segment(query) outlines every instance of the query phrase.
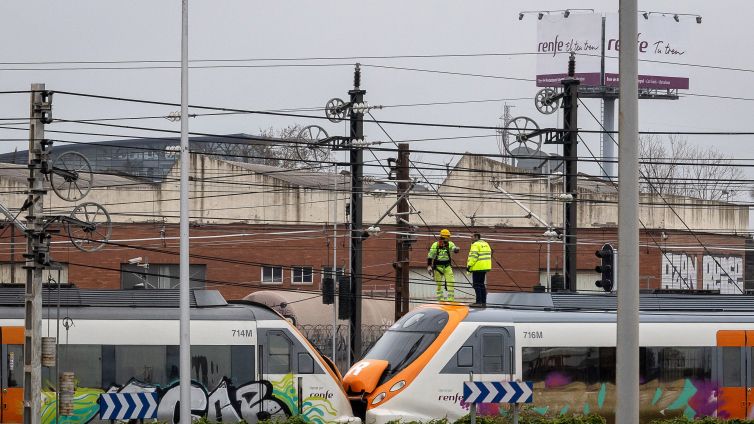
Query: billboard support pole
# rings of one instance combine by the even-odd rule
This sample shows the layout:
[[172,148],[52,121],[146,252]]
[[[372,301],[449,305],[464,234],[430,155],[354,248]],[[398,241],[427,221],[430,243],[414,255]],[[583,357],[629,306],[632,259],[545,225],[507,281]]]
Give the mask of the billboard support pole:
[[604,131],[602,135],[602,150],[603,154],[602,163],[602,167],[604,176],[610,179],[616,177],[615,169],[616,165],[615,145],[613,132],[615,128],[614,118],[615,106],[615,98],[608,98],[607,95],[602,98],[603,104],[603,110],[602,123]]

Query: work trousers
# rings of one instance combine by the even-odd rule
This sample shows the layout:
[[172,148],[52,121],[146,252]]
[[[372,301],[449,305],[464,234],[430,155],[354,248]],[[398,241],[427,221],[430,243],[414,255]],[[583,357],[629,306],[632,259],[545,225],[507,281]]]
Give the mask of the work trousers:
[[475,303],[480,304],[486,304],[487,292],[485,283],[486,275],[487,271],[473,271],[472,274],[472,284],[475,292],[476,298]]
[[454,275],[451,265],[437,265],[434,269],[434,279],[436,283],[436,293],[438,301],[454,301]]

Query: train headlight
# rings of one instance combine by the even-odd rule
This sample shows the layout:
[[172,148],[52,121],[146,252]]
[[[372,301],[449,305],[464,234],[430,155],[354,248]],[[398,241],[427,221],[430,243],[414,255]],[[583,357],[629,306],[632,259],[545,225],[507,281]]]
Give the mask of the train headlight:
[[406,384],[407,383],[403,380],[399,381],[392,386],[389,391],[392,392],[394,392],[402,389]]
[[374,405],[378,404],[379,403],[383,400],[384,400],[386,396],[386,392],[383,392],[379,394],[372,400],[371,404]]

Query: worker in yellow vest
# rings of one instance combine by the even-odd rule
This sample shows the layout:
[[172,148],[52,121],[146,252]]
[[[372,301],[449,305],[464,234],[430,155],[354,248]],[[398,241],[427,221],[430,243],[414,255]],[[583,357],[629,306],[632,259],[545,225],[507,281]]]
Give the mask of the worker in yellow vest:
[[485,286],[486,274],[491,270],[492,260],[492,250],[489,244],[481,238],[481,234],[474,233],[474,241],[470,248],[467,263],[467,271],[472,273],[472,284],[475,291],[476,299],[474,306],[486,306],[486,301],[487,291]]
[[452,266],[452,259],[451,255],[461,250],[450,240],[451,235],[450,231],[443,228],[440,232],[440,239],[432,244],[429,251],[427,259],[427,269],[429,274],[434,277],[436,284],[436,293],[438,301],[454,301],[454,276]]

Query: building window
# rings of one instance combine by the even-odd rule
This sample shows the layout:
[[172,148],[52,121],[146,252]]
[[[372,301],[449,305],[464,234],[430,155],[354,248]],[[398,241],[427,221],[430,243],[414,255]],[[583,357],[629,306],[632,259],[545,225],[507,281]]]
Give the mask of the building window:
[[264,284],[282,284],[283,280],[283,271],[282,267],[278,266],[262,266],[262,275],[261,282]]
[[292,277],[291,282],[294,284],[313,284],[313,268],[308,266],[296,266],[292,268]]
[[[131,263],[126,264],[121,264],[121,288],[126,289],[142,288],[145,289],[172,289],[179,288],[180,284],[180,264]],[[192,264],[189,269],[190,289],[203,289],[205,286],[206,272],[206,265],[202,264]]]
[[323,279],[327,277],[331,277],[332,278],[337,282],[338,278],[342,277],[344,274],[344,268],[340,267],[335,268],[336,274],[337,275],[333,275],[333,267],[325,266],[322,267],[321,279]]

